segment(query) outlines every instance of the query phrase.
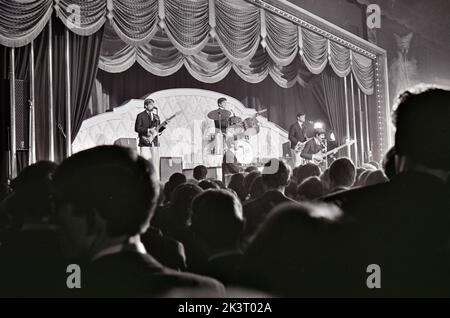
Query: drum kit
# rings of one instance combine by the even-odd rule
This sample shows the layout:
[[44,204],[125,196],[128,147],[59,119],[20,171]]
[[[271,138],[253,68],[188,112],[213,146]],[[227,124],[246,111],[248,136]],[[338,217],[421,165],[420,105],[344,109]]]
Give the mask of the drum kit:
[[261,126],[257,118],[258,115],[267,111],[266,109],[256,112],[253,116],[243,119],[230,111],[223,108],[219,108],[208,113],[207,117],[215,122],[215,127],[220,131],[223,136],[223,139],[216,139],[216,135],[210,136],[207,147],[207,153],[211,153],[219,154],[225,152],[227,145],[234,145],[232,147],[239,162],[243,164],[252,162],[253,156],[253,152],[249,142],[250,138],[258,134],[261,130]]
[[246,137],[247,139],[252,136],[257,135],[260,131],[260,124],[257,118],[258,115],[267,111],[266,109],[256,112],[254,116],[246,118],[244,120],[240,117],[233,114],[228,110],[219,108],[208,113],[208,118],[209,118],[215,121],[220,125],[219,129],[225,128],[229,129],[237,139]]

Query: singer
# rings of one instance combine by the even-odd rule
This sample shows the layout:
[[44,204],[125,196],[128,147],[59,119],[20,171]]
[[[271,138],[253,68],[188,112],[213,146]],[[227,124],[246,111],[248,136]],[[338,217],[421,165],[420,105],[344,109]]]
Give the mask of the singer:
[[154,99],[146,99],[144,102],[144,111],[138,114],[136,119],[135,126],[135,130],[138,134],[139,142],[140,155],[147,159],[152,161],[158,174],[159,174],[159,151],[158,128],[161,122],[159,117],[157,113],[157,108]]

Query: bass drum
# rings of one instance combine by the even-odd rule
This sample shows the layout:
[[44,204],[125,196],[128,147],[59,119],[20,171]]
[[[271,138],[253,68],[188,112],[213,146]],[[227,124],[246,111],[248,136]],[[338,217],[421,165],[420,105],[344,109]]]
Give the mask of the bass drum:
[[243,139],[235,141],[235,151],[234,151],[236,158],[239,163],[244,165],[248,165],[253,163],[255,158],[253,149],[249,142]]
[[249,136],[253,136],[258,134],[260,131],[260,125],[258,121],[255,117],[248,117],[250,118],[246,118],[243,123],[245,136],[246,135]]

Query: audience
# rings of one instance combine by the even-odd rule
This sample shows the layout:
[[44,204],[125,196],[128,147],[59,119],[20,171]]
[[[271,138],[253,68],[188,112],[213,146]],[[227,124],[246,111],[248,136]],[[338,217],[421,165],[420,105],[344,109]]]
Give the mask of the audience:
[[172,195],[172,193],[177,186],[186,182],[187,181],[186,176],[181,173],[175,173],[170,176],[170,177],[167,183],[165,184],[164,189],[164,199],[165,199],[164,203],[166,204],[170,202]]
[[221,188],[218,183],[213,181],[214,180],[202,180],[198,185],[201,189],[205,190],[212,189],[219,189]]
[[348,158],[343,157],[334,161],[331,165],[329,170],[330,186],[330,192],[335,192],[348,189],[353,186],[355,181],[356,171],[355,167],[352,161]]
[[199,182],[205,179],[206,179],[207,175],[208,172],[206,167],[203,165],[199,165],[195,167],[194,166],[193,173],[193,178]]
[[283,161],[276,159],[272,159],[265,164],[262,174],[261,180],[265,190],[264,194],[259,194],[257,198],[247,202],[244,206],[244,216],[246,220],[246,227],[245,231],[246,237],[251,237],[263,221],[272,208],[281,203],[292,200],[285,196],[284,193],[285,188],[289,183],[291,176],[291,171],[289,166]]
[[251,188],[252,185],[255,180],[258,176],[261,176],[261,172],[257,170],[256,171],[252,171],[245,175],[243,183],[244,191],[244,192],[246,196],[246,200],[250,198]]
[[117,296],[128,297],[159,296],[175,287],[209,287],[214,294],[224,292],[220,283],[211,279],[191,274],[175,272],[164,267],[151,256],[141,242],[140,236],[147,230],[157,201],[159,188],[155,171],[152,164],[128,149],[115,146],[100,146],[76,154],[64,161],[55,174],[58,208],[58,217],[63,236],[63,250],[67,256],[79,259],[83,257],[88,266],[84,287],[89,296]]
[[243,202],[244,202],[246,198],[246,193],[244,187],[244,174],[240,173],[236,173],[231,176],[230,181],[228,185],[228,188],[234,190],[238,196],[242,203]]
[[262,175],[260,175],[255,178],[255,179],[251,184],[250,186],[249,201],[252,200],[259,198],[266,192],[267,188],[263,181]]
[[319,166],[313,163],[305,163],[307,164],[297,167],[295,176],[295,180],[299,186],[299,184],[300,184],[306,179],[313,176],[319,176],[321,175],[321,171]]
[[[274,158],[267,161],[261,172],[254,165],[231,175],[227,186],[220,180],[207,179],[207,167],[200,165],[194,168],[192,182],[180,173],[174,173],[165,184],[159,183],[153,165],[129,149],[116,146],[101,146],[77,153],[58,165],[43,161],[25,168],[18,177],[0,188],[0,297],[109,297],[156,297],[172,295],[192,295],[223,296],[235,290],[261,295],[296,297],[446,297],[450,295],[449,257],[450,199],[449,175],[450,169],[450,91],[441,88],[420,86],[402,94],[395,106],[395,145],[385,154],[381,167],[377,161],[363,162],[356,166],[349,157],[336,159],[323,173],[317,164],[309,163],[291,169],[284,161]],[[82,271],[82,290],[69,290],[66,285],[67,264],[80,264]],[[377,264],[381,270],[382,289],[367,289],[367,266]]]
[[365,186],[368,186],[377,184],[387,182],[388,180],[384,173],[380,170],[375,170],[377,171],[371,171],[367,177],[365,184]]
[[244,220],[242,214],[242,206],[239,199],[234,195],[225,190],[207,190],[195,198],[192,207],[193,212],[192,221],[192,230],[207,258],[201,269],[202,273],[216,278],[228,285],[232,283],[236,283],[237,270],[242,256],[241,242],[244,225]]
[[354,280],[349,280],[349,275],[343,275],[348,269],[348,261],[345,257],[347,246],[344,242],[343,228],[340,220],[342,216],[339,210],[326,207],[305,205],[304,204],[285,203],[274,209],[249,246],[244,257],[240,277],[244,285],[276,296],[289,297],[317,297],[344,296],[351,293],[347,290]]
[[324,188],[322,182],[319,177],[315,176],[314,177],[310,177],[306,179],[297,187],[296,194],[296,199],[301,202],[302,201],[312,201],[316,200],[320,198],[324,195]]
[[324,190],[324,194],[330,192],[330,181],[329,168],[327,168],[320,176]]
[[395,149],[393,146],[384,156],[382,164],[383,170],[387,178],[390,180],[396,175],[395,158]]
[[327,201],[334,202],[343,208],[343,212],[355,219],[358,225],[353,235],[359,247],[355,252],[359,259],[361,268],[374,263],[380,266],[382,271],[382,288],[373,290],[361,289],[359,295],[393,297],[414,297],[449,296],[450,286],[448,271],[449,266],[448,245],[450,222],[450,209],[449,190],[446,183],[450,169],[450,126],[447,121],[450,116],[450,91],[431,87],[418,87],[401,95],[395,109],[394,117],[396,126],[395,139],[395,158],[395,174],[391,174],[390,181],[341,193],[327,198]]
[[12,194],[5,200],[4,213],[9,214],[12,225],[8,236],[3,238],[3,243],[0,247],[0,297],[60,297],[65,288],[65,270],[63,257],[59,247],[59,234],[54,223],[54,210],[52,202],[53,190],[53,178],[57,165],[51,162],[41,161],[24,169],[18,178],[14,180]]

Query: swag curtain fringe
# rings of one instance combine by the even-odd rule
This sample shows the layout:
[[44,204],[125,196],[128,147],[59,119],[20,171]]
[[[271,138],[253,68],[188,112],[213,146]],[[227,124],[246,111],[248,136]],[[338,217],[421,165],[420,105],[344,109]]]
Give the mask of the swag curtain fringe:
[[210,83],[222,80],[232,68],[244,79],[253,83],[262,82],[269,74],[280,87],[291,87],[296,83],[303,83],[302,74],[294,69],[301,63],[313,74],[320,74],[329,63],[338,77],[346,77],[351,71],[358,86],[364,94],[373,95],[374,80],[373,61],[366,57],[322,36],[266,11],[262,13],[260,8],[242,0],[94,0],[90,1],[74,0],[35,0],[22,3],[18,0],[0,0],[0,44],[12,47],[24,46],[37,37],[50,18],[53,8],[61,21],[75,34],[85,36],[94,34],[103,26],[111,28],[110,38],[103,41],[99,67],[106,72],[123,72],[136,62],[153,74],[160,76],[168,76],[179,70],[183,64],[195,78]]

